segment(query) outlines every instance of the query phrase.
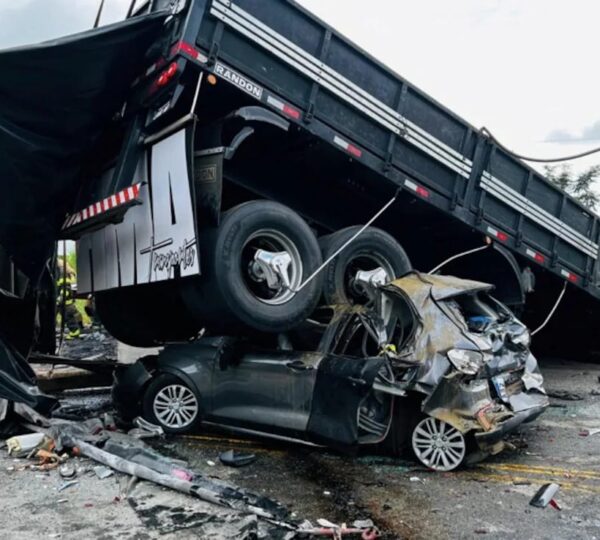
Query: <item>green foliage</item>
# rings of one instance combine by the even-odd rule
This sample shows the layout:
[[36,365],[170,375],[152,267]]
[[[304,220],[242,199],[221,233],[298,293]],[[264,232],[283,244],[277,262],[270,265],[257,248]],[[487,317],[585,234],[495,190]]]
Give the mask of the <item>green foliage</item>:
[[67,264],[76,272],[77,265],[76,262],[76,251],[72,251],[67,253]]
[[591,166],[586,170],[580,173],[573,173],[572,169],[565,165],[560,167],[552,166],[545,167],[545,173],[548,180],[574,197],[582,204],[590,210],[595,211],[600,201],[600,195],[594,188],[594,183],[600,179],[600,165]]

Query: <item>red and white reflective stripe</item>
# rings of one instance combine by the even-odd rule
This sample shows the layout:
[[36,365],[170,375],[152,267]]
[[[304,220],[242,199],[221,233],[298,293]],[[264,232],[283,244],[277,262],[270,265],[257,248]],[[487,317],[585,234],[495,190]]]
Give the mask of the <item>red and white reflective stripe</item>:
[[430,194],[429,191],[425,188],[407,179],[404,182],[405,187],[406,187],[422,197],[427,198],[431,195]]
[[94,217],[125,203],[126,203],[138,197],[142,183],[137,183],[124,189],[119,192],[89,206],[67,217],[62,227],[63,230],[67,229],[88,219]]
[[574,274],[564,269],[561,269],[561,275],[567,279],[569,281],[574,283],[578,281],[578,277]]
[[545,257],[541,254],[530,249],[526,249],[526,254],[534,260],[539,263],[544,263],[545,261]]
[[336,135],[334,138],[334,143],[352,155],[356,157],[361,157],[362,151],[357,147],[348,142],[341,138]]
[[279,110],[286,115],[297,120],[301,116],[300,112],[296,109],[276,98],[268,94],[267,99],[267,103]]
[[189,56],[193,59],[205,64],[208,60],[208,58],[192,45],[188,43],[181,41],[174,45],[171,51],[171,54],[174,55],[180,52]]
[[505,233],[489,226],[487,228],[487,232],[494,237],[499,240],[505,243],[508,239],[508,235]]

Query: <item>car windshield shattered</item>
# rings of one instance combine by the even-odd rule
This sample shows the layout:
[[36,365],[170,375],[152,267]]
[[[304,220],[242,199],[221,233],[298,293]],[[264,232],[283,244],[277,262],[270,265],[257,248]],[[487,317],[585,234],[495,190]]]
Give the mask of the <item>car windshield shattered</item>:
[[371,301],[366,305],[346,304],[319,308],[302,327],[278,336],[276,342],[263,342],[258,335],[249,338],[205,337],[193,343],[166,347],[157,357],[147,357],[117,372],[113,396],[123,415],[131,418],[139,413],[173,433],[187,432],[200,424],[222,426],[249,433],[296,440],[348,450],[364,444],[380,445],[398,455],[409,449],[423,465],[437,471],[450,471],[465,463],[473,463],[506,448],[505,436],[522,424],[536,418],[548,405],[541,374],[530,350],[530,331],[503,305],[491,296],[492,285],[452,277],[412,272],[386,285],[364,287]]

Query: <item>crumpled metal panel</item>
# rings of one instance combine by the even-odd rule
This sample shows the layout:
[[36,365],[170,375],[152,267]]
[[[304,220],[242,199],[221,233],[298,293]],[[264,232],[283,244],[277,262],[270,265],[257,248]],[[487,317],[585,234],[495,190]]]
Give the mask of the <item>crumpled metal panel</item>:
[[[536,361],[529,349],[529,334],[527,328],[503,306],[487,295],[493,286],[487,284],[448,276],[430,276],[414,272],[383,287],[382,294],[411,303],[414,309],[417,328],[410,343],[397,355],[403,361],[395,366],[397,379],[405,390],[426,394],[422,406],[422,411],[450,424],[462,432],[492,430],[501,422],[524,410],[548,406],[544,395],[543,380]],[[492,319],[477,332],[470,327],[460,303],[462,296],[472,295],[479,303],[500,314],[496,321]],[[461,372],[448,360],[448,352],[453,349],[472,351],[473,357],[478,359],[479,369],[474,376]],[[508,394],[501,400],[491,381],[496,376],[503,382],[505,377],[509,384]]]
[[430,296],[435,300],[445,300],[462,294],[483,291],[489,291],[493,289],[493,285],[487,283],[476,281],[463,279],[452,276],[423,274],[418,272],[412,272],[392,282],[389,286],[398,288],[404,291],[413,299],[417,299],[417,297],[423,295]]

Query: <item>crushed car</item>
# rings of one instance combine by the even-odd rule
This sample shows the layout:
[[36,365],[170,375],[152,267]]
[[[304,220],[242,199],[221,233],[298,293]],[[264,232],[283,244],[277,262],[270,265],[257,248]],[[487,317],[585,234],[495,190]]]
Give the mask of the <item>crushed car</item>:
[[248,338],[204,337],[192,343],[167,345],[158,355],[144,357],[133,365],[120,367],[115,374],[113,401],[124,420],[140,415],[171,433],[186,433],[203,425],[223,427],[250,434],[289,439],[347,450],[363,445],[382,445],[399,454],[408,446],[422,464],[436,471],[451,471],[466,462],[479,460],[505,448],[504,437],[522,424],[538,417],[549,404],[537,362],[530,350],[530,333],[510,310],[491,296],[493,285],[451,277],[413,272],[384,286],[368,280],[363,284],[373,300],[366,305],[344,305],[319,308],[303,326],[285,335]]

